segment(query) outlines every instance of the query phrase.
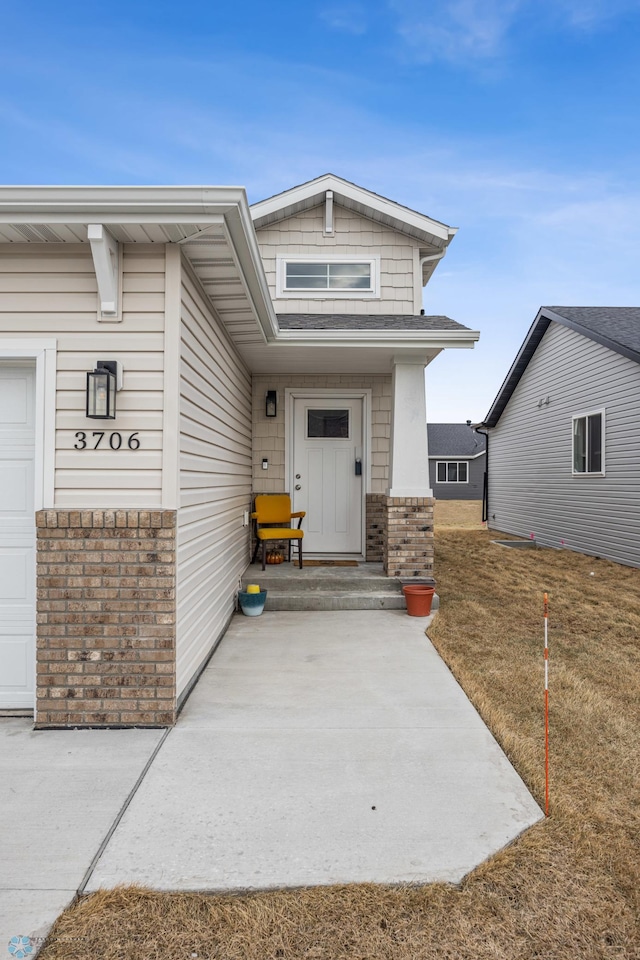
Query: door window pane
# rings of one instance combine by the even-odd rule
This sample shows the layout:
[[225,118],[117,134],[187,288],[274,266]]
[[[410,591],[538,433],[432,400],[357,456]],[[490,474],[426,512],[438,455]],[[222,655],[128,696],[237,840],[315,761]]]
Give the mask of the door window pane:
[[349,439],[349,409],[307,409],[307,438],[311,438]]
[[458,465],[458,482],[467,482],[468,478],[467,473],[468,466],[466,462],[460,462]]
[[437,482],[441,483],[446,482],[447,478],[446,473],[446,462],[437,462]]

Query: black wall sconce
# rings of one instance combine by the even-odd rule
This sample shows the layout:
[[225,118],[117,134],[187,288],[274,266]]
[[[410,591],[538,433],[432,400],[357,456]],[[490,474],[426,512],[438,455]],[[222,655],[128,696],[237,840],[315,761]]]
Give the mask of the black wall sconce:
[[277,392],[274,390],[268,390],[266,394],[265,413],[266,417],[276,417],[277,413]]
[[94,371],[87,373],[86,388],[86,417],[94,419],[116,419],[116,393],[122,386],[122,367],[119,361],[102,361],[98,360]]

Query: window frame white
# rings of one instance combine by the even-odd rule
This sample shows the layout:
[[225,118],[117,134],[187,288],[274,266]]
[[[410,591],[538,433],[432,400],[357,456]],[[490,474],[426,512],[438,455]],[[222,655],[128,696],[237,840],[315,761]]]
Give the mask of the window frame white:
[[[458,484],[469,483],[469,461],[464,459],[458,459],[454,460],[436,460],[435,479],[435,484],[448,484],[446,483]],[[456,463],[457,475],[459,475],[459,466],[463,463],[466,467],[466,480],[448,480],[448,470],[449,464],[453,464]],[[445,474],[447,475],[447,479],[440,481],[438,478],[438,468],[441,464],[445,464]]]
[[[361,256],[355,253],[346,255],[326,254],[320,252],[312,255],[308,254],[301,255],[296,253],[276,255],[276,299],[380,299],[380,256],[366,254]],[[288,263],[325,264],[338,264],[361,263],[369,264],[370,270],[371,286],[366,289],[354,289],[290,288],[286,287],[286,271]]]
[[[586,477],[604,477],[606,474],[605,470],[606,426],[605,407],[594,409],[572,415],[571,426],[571,464],[572,476],[577,478]],[[590,471],[586,468],[584,472],[575,470],[575,425],[576,421],[584,419],[585,421],[594,416],[601,416],[601,469],[598,471]],[[588,466],[589,455],[588,442],[588,429],[585,432],[585,466]]]

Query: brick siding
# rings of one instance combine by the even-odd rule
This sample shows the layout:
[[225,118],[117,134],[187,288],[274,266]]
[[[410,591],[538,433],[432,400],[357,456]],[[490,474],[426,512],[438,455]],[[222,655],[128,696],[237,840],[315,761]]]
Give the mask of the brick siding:
[[44,510],[37,513],[37,695],[36,728],[52,726],[170,725],[175,721],[176,539],[176,511],[112,510]]
[[387,545],[384,566],[388,576],[407,578],[412,577],[432,577],[434,564],[433,498],[410,498],[386,497],[387,529]]

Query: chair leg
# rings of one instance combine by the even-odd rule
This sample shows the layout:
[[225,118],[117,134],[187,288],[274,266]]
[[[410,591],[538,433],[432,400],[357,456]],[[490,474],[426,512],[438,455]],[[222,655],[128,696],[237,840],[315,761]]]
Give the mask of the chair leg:
[[299,568],[302,569],[303,567],[303,558],[302,543],[302,539],[300,539],[299,541],[298,539],[299,559]]
[[256,539],[255,547],[252,558],[251,562],[252,564],[256,562],[257,555],[260,548],[260,540]]
[[262,539],[262,568],[263,572],[266,568],[265,566],[266,552],[266,541]]

